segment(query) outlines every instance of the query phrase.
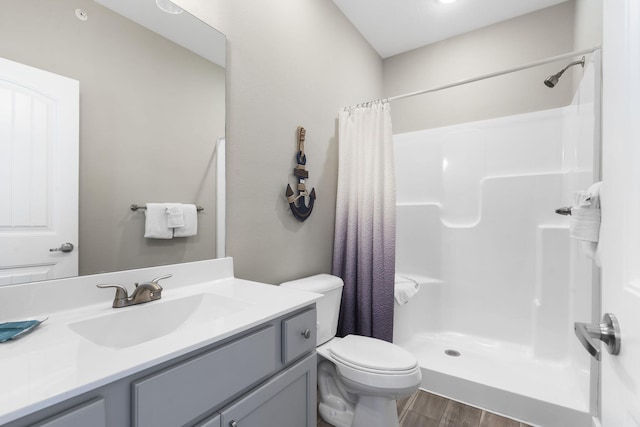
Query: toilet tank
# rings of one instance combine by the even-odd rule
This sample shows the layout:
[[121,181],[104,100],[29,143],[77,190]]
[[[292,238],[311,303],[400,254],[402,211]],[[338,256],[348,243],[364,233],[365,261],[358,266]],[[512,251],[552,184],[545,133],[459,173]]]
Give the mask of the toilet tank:
[[279,286],[322,294],[323,297],[316,301],[317,321],[317,345],[320,345],[335,337],[336,333],[342,294],[343,282],[339,277],[327,274],[321,274],[304,278],[283,283]]

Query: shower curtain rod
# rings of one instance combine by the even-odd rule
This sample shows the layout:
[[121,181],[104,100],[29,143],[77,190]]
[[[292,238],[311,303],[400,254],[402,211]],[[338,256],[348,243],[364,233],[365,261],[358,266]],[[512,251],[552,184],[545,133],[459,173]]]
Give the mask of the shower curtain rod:
[[[364,105],[381,101],[392,101],[438,91],[479,81],[507,74],[526,69],[569,58],[576,56],[592,53],[601,48],[598,46],[593,46],[595,47],[576,51],[551,57],[508,69],[458,81],[444,85],[435,87],[428,89],[381,99],[360,105]],[[345,109],[354,108],[352,107],[345,107]]]

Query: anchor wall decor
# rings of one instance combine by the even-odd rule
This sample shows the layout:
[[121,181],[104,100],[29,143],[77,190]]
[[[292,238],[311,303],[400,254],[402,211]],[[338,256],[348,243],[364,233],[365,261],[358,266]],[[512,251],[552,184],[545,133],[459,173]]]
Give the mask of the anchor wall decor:
[[[315,188],[311,189],[311,193],[307,193],[305,182],[309,175],[305,168],[306,162],[306,156],[304,152],[304,145],[306,130],[300,125],[297,130],[297,138],[298,150],[296,154],[297,165],[294,169],[294,175],[298,180],[297,188],[298,194],[296,195],[289,184],[287,185],[286,196],[291,210],[294,216],[300,221],[304,221],[311,215],[316,197]],[[309,198],[308,206],[306,202],[307,195]]]

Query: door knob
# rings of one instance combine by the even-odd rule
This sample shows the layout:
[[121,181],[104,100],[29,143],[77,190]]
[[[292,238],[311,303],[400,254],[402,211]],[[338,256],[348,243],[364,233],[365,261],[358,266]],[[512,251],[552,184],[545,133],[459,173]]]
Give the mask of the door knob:
[[49,249],[50,252],[54,252],[59,251],[66,253],[72,252],[74,248],[74,246],[72,243],[66,242],[68,243],[64,243],[58,248],[53,248]]
[[601,324],[574,323],[574,331],[579,340],[584,347],[596,360],[600,360],[600,351],[598,347],[598,340],[604,342],[609,353],[613,355],[618,355],[621,347],[621,338],[619,325],[616,316],[610,313],[605,313]]

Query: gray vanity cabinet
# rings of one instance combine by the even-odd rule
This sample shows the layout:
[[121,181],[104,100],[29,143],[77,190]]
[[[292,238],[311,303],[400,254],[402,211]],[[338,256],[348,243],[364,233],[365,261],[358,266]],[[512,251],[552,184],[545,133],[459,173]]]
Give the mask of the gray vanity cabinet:
[[129,376],[6,424],[1,427],[262,427],[316,427],[316,355],[315,351],[316,317],[315,308],[311,306],[267,322],[219,342]]

